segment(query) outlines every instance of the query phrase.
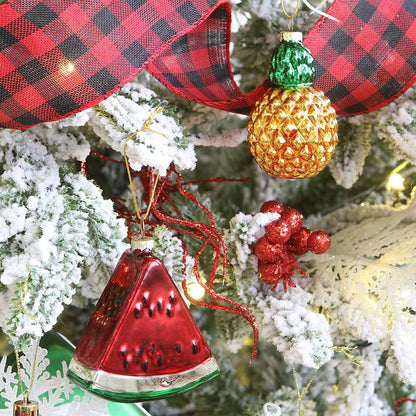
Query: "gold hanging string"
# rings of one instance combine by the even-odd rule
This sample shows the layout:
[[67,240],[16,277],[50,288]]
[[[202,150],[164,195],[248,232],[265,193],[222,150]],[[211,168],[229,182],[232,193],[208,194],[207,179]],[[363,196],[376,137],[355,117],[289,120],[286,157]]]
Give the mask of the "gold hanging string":
[[151,124],[157,115],[162,111],[163,111],[163,107],[158,106],[145,121],[141,129],[129,136],[124,145],[124,158],[128,175],[130,186],[132,191],[133,199],[134,204],[137,216],[140,221],[141,236],[144,237],[145,234],[144,223],[148,216],[150,212],[151,207],[154,197],[159,177],[159,171],[157,174],[156,178],[150,197],[146,212],[143,217],[140,215],[140,211],[138,206],[136,194],[133,183],[131,173],[127,156],[127,145],[130,140],[134,137],[141,132],[146,131],[153,133],[158,134],[166,138],[166,135],[150,128]]
[[38,319],[34,316],[27,312],[24,307],[24,300],[26,295],[28,291],[28,285],[30,273],[30,269],[29,265],[26,266],[27,270],[27,274],[26,276],[23,284],[17,284],[17,288],[19,293],[19,297],[20,303],[19,312],[24,314],[34,320],[38,323],[40,323]]
[[[37,357],[38,353],[40,340],[38,338],[36,346],[35,353],[35,354],[32,366],[32,372],[30,376],[30,385],[27,391],[27,395],[29,396],[32,390],[35,378],[36,368]],[[17,370],[18,378],[22,394],[24,393],[23,384],[21,373],[20,359],[18,350],[16,348],[15,351]]]
[[284,14],[288,19],[292,19],[297,13],[299,9],[300,5],[300,0],[297,0],[297,4],[295,10],[292,14],[288,14],[285,8],[284,4],[284,0],[281,0],[281,7]]
[[315,370],[312,376],[305,387],[300,391],[295,365],[293,363],[292,365],[292,370],[296,387],[298,396],[298,415],[300,416],[304,416],[304,414],[302,408],[302,402],[308,392],[311,385],[318,371],[318,369]]
[[297,2],[295,10],[292,14],[289,14],[286,10],[284,4],[284,0],[281,0],[281,7],[284,14],[288,19],[288,29],[289,31],[293,31],[293,19],[294,17],[297,13],[299,9],[301,0],[297,0]]
[[[28,272],[24,280],[23,284],[21,283],[17,285],[19,296],[20,303],[19,312],[23,313],[38,323],[40,323],[38,319],[34,316],[27,312],[24,307],[24,300],[28,290],[28,285],[30,273],[30,268],[27,264],[27,270]],[[39,347],[40,339],[38,339],[36,345],[35,354],[32,366],[32,372],[30,378],[30,385],[27,391],[27,395],[29,396],[32,390],[34,382],[36,369],[36,365]],[[18,350],[15,347],[15,352],[18,378],[22,394],[24,394],[23,383],[21,373],[20,359]]]

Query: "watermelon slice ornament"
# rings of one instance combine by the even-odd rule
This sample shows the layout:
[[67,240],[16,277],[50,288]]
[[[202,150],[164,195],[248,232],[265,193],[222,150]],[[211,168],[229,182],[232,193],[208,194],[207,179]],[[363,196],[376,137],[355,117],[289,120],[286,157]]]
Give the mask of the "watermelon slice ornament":
[[124,252],[92,315],[78,344],[68,370],[68,376],[87,390],[110,400],[121,402],[137,402],[168,397],[194,388],[218,375],[219,369],[202,334],[198,328],[174,283],[160,260],[152,255],[153,239],[147,237],[140,239],[133,239],[131,248]]

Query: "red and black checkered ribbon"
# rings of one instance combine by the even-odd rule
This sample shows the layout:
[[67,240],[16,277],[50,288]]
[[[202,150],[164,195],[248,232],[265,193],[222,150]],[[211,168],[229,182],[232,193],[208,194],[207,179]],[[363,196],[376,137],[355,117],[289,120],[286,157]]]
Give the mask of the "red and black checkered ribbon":
[[[21,129],[38,123],[58,119],[93,106],[116,91],[145,67],[168,87],[185,98],[228,111],[247,113],[267,84],[261,86],[247,95],[243,95],[234,81],[229,63],[230,17],[230,6],[227,0],[10,0],[0,6],[0,126]],[[416,70],[415,53],[416,47],[415,0],[336,0],[328,12],[338,19],[338,23],[325,18],[320,20],[305,40],[316,60],[318,76],[316,86],[326,92],[339,112],[347,114],[371,111],[385,104],[399,95],[414,82]]]
[[416,0],[337,0],[327,13],[337,18],[339,22],[323,19],[312,29],[305,40],[305,44],[309,47],[315,59],[317,79],[314,85],[326,93],[339,114],[358,114],[375,110],[396,98],[416,81]]
[[[167,46],[196,28],[218,9],[229,10],[229,4],[224,0],[77,0],[12,0],[0,6],[0,126],[22,129],[41,122],[58,119],[96,104],[125,84],[156,57],[160,55]],[[216,36],[224,37],[215,33],[211,42],[216,42]],[[190,41],[189,49],[195,48]]]

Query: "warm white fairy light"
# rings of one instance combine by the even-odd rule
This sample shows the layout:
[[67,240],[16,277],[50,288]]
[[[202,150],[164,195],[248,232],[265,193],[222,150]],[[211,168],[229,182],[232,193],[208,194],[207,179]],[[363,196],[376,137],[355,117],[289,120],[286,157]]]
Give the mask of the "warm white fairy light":
[[188,285],[188,292],[191,297],[195,299],[200,300],[204,297],[205,293],[205,291],[203,287],[196,283],[193,282]]
[[66,67],[67,72],[71,72],[74,71],[75,67],[75,65],[73,63],[69,62]]
[[392,173],[389,177],[386,186],[387,190],[391,191],[399,191],[404,190],[404,177],[401,175],[397,173]]
[[71,62],[70,61],[66,61],[60,65],[60,72],[64,75],[69,75],[73,73],[75,69],[75,65]]

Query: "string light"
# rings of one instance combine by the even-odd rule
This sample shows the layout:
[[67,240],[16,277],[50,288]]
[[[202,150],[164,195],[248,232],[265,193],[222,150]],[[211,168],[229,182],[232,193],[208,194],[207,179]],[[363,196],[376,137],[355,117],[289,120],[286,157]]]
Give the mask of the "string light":
[[66,62],[61,64],[60,67],[60,72],[64,75],[69,75],[74,72],[75,68],[75,66],[72,62],[68,61]]
[[404,190],[404,180],[405,180],[403,176],[397,173],[392,173],[389,177],[387,182],[386,187],[388,191],[400,191]]
[[386,189],[389,191],[397,191],[395,192],[401,191],[405,189],[404,184],[405,180],[403,176],[399,174],[409,163],[408,161],[404,161],[392,171],[387,181],[386,185]]
[[198,300],[202,300],[205,294],[205,290],[203,287],[196,283],[192,283],[188,284],[188,292],[191,297]]

